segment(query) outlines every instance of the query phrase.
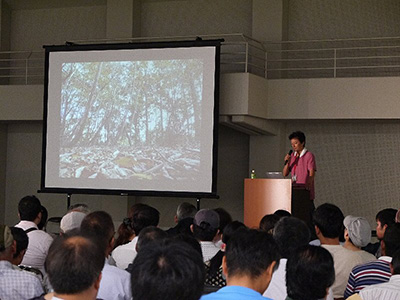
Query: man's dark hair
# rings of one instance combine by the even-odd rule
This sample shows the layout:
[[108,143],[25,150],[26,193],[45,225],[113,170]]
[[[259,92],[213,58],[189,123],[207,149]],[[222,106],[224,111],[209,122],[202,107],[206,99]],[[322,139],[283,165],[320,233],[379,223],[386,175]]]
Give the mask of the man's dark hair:
[[178,221],[180,221],[186,218],[190,218],[189,217],[193,218],[197,212],[197,208],[194,205],[187,202],[183,202],[178,206],[176,214]]
[[159,228],[154,226],[148,226],[141,231],[138,237],[138,238],[136,246],[136,251],[138,252],[146,246],[152,242],[156,241],[160,241],[167,238],[169,236],[166,232]]
[[295,131],[290,134],[288,138],[290,139],[288,140],[291,140],[295,138],[299,140],[300,143],[304,143],[305,146],[305,144],[306,138],[304,133],[300,131]]
[[46,208],[42,205],[41,206],[41,212],[42,214],[41,219],[39,223],[40,224],[37,224],[39,230],[43,230],[44,226],[45,227],[48,217],[48,212]]
[[286,279],[287,293],[290,298],[294,300],[315,300],[325,298],[328,288],[334,283],[335,279],[334,263],[331,253],[322,247],[308,245],[299,248],[287,261],[286,272]]
[[90,237],[96,240],[100,248],[100,245],[105,254],[106,249],[114,235],[114,225],[111,216],[107,212],[103,211],[96,211],[87,215],[82,221],[80,229],[82,235],[86,237]]
[[151,226],[158,226],[160,214],[158,210],[148,205],[139,205],[133,212],[131,226],[137,236],[139,235],[141,230],[146,227]]
[[216,228],[212,227],[209,223],[205,222],[203,222],[199,225],[193,224],[193,235],[197,240],[202,241],[212,241],[217,233],[218,232],[218,228]]
[[230,239],[226,248],[226,261],[227,271],[229,276],[242,275],[246,275],[256,279],[259,276],[275,261],[277,262],[276,267],[278,266],[280,257],[278,248],[272,236],[265,232],[252,229],[239,229]]
[[335,205],[328,203],[326,203],[321,205],[314,211],[313,216],[313,224],[318,227],[324,237],[329,238],[338,238],[343,232],[344,228],[343,224],[344,216],[340,208]]
[[94,241],[88,238],[80,236],[70,236],[66,237],[60,237],[55,240],[50,247],[45,263],[45,269],[51,284],[55,292],[61,294],[76,294],[87,290],[96,280],[99,276],[104,266],[104,253],[100,247],[98,247]]
[[202,258],[203,256],[201,246],[199,242],[192,236],[194,235],[181,234],[180,234],[173,236],[172,239],[173,240],[181,241],[187,244],[193,248]]
[[292,216],[290,212],[286,210],[280,209],[278,211],[277,209],[274,213],[274,215],[278,216],[280,218],[284,217],[288,217]]
[[228,211],[222,208],[217,208],[213,210],[218,213],[220,222],[220,225],[218,229],[220,230],[220,233],[222,233],[227,225],[232,222],[232,218]]
[[30,221],[34,221],[35,219],[41,211],[41,205],[40,201],[36,196],[32,195],[30,196],[26,196],[22,198],[19,202],[18,206],[18,210],[20,217],[21,220]]
[[283,258],[289,258],[300,246],[304,246],[308,244],[310,239],[310,231],[307,226],[305,222],[297,218],[293,217],[284,217],[279,220],[275,226],[273,237],[278,246],[280,253]]
[[272,233],[271,232],[274,228],[276,224],[280,219],[280,217],[274,214],[266,214],[261,220],[259,225],[259,229],[264,231],[268,233]]
[[392,259],[391,263],[393,270],[393,274],[391,275],[400,275],[400,250],[397,250],[392,257]]
[[378,221],[380,222],[382,227],[385,225],[389,226],[395,223],[395,219],[397,212],[397,210],[392,208],[387,208],[378,212],[376,216],[376,221]]
[[198,300],[202,294],[205,277],[205,270],[203,261],[201,255],[197,252],[189,245],[181,241],[173,240],[166,240],[165,242],[152,244],[152,247],[147,247],[145,251],[140,251],[133,262],[131,276],[131,284],[133,299],[140,299],[153,300],[164,299],[187,300]]
[[16,227],[10,227],[11,232],[15,241],[16,241],[16,251],[13,256],[13,258],[15,258],[19,256],[21,252],[27,249],[29,241],[29,239],[26,233],[23,229]]
[[385,255],[389,256],[391,257],[396,251],[400,250],[400,223],[395,223],[387,227],[384,234],[383,241],[385,245]]

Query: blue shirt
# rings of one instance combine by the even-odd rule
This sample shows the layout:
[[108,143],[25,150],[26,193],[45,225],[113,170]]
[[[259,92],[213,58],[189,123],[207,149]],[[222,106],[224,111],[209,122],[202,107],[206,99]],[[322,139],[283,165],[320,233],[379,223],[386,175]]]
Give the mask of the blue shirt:
[[272,299],[264,297],[259,293],[249,288],[244,287],[240,286],[227,286],[222,288],[216,292],[212,293],[202,296],[200,300],[247,300],[245,299],[254,300],[272,300]]

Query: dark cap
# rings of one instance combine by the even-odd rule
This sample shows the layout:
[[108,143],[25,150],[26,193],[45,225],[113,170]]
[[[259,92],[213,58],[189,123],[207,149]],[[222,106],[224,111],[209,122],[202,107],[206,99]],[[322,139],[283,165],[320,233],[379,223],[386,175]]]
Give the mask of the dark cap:
[[219,224],[220,222],[218,213],[213,210],[207,209],[201,209],[195,215],[193,223],[198,226],[200,226],[202,222],[206,222],[206,223],[210,224],[210,226],[216,229],[219,228]]

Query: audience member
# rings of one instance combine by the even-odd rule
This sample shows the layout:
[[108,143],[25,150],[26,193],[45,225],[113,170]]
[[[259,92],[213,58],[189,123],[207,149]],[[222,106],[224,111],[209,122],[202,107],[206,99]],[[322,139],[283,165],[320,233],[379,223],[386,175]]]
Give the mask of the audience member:
[[180,234],[187,234],[192,235],[192,233],[190,229],[190,227],[193,223],[193,218],[197,211],[196,207],[190,203],[184,202],[178,206],[174,220],[177,225],[176,226],[171,228],[166,231],[169,236],[174,236]]
[[277,215],[273,214],[266,214],[261,220],[259,225],[259,229],[264,231],[272,235],[273,233],[274,228],[277,222],[282,218]]
[[288,217],[292,216],[290,212],[286,210],[280,209],[278,210],[277,210],[273,213],[276,215],[280,218],[284,217]]
[[117,231],[117,238],[115,242],[114,248],[117,248],[118,246],[126,244],[132,241],[135,236],[135,233],[132,227],[132,219],[134,210],[139,207],[146,205],[141,203],[137,203],[137,204],[132,205],[128,212],[128,214],[127,218],[124,218]]
[[191,225],[191,229],[195,238],[199,241],[202,249],[203,259],[204,262],[207,262],[216,255],[220,248],[215,245],[213,241],[219,231],[219,216],[214,210],[206,209],[202,209],[197,212],[194,218],[193,224]]
[[137,299],[156,300],[168,299],[181,300],[195,300],[199,299],[202,293],[205,274],[203,262],[200,254],[193,249],[190,245],[182,241],[174,240],[165,240],[163,241],[156,241],[146,246],[139,252],[132,265],[131,278],[133,300]]
[[226,226],[232,222],[232,218],[231,216],[225,209],[221,208],[217,208],[213,210],[218,213],[220,224],[218,229],[219,231],[213,241],[215,245],[221,249],[223,243],[222,240],[222,235]]
[[80,212],[84,213],[86,215],[90,213],[91,212],[87,204],[82,203],[78,203],[69,206],[68,211],[69,212],[73,211]]
[[345,240],[344,247],[358,254],[361,258],[363,263],[369,262],[375,260],[375,256],[361,249],[361,248],[366,246],[371,240],[371,228],[368,222],[365,218],[359,217],[355,217],[350,215],[345,217],[343,223],[345,227],[344,236]]
[[222,261],[225,254],[226,245],[230,239],[237,231],[246,227],[242,222],[234,221],[225,226],[224,231],[222,237],[222,244],[221,249],[217,253],[211,260],[206,263],[206,277],[205,284],[211,286],[222,287],[226,285],[226,280],[223,274],[222,265]]
[[71,211],[69,212],[63,216],[60,223],[60,229],[62,233],[66,233],[71,230],[79,228],[83,219],[86,217],[86,214],[82,212],[78,211]]
[[141,231],[138,237],[138,240],[136,246],[136,250],[138,254],[140,250],[141,249],[148,244],[155,241],[160,241],[167,238],[169,236],[166,232],[159,228],[154,226],[149,226],[141,230]]
[[39,223],[40,224],[37,224],[39,230],[45,230],[45,226],[48,218],[48,212],[46,208],[42,205],[41,206],[41,219]]
[[322,247],[306,245],[294,252],[287,262],[286,276],[288,300],[311,300],[326,299],[328,289],[335,282],[335,274],[333,258],[329,252]]
[[227,299],[232,300],[239,299],[243,300],[250,299],[266,299],[262,295],[268,286],[275,268],[279,262],[278,248],[272,237],[265,232],[259,231],[252,229],[241,229],[232,236],[227,245],[226,254],[223,259],[223,268],[227,282],[227,286],[220,289],[216,292],[205,295],[200,299],[205,300],[218,300]]
[[[51,246],[46,260],[45,267],[51,284],[54,290],[54,295],[52,299],[96,299],[99,290],[100,280],[104,280],[101,273],[104,265],[104,256],[103,247],[99,246],[95,241],[89,238],[77,235],[65,235],[56,239]],[[104,298],[108,300],[113,298]]]
[[273,236],[274,239],[277,244],[281,257],[278,268],[274,273],[270,284],[264,294],[264,296],[277,300],[285,300],[287,295],[286,286],[286,266],[288,258],[295,253],[298,247],[304,246],[309,243],[310,235],[309,229],[305,222],[294,217],[283,217],[276,224]]
[[29,239],[26,233],[23,229],[16,227],[11,227],[10,229],[14,239],[16,243],[16,250],[13,256],[12,263],[12,264],[16,266],[20,265],[26,252],[27,246],[28,248]]
[[384,283],[371,286],[365,288],[359,293],[360,297],[364,300],[381,300],[400,299],[400,249],[393,254],[392,261],[390,265],[392,275],[389,282]]
[[335,281],[332,287],[334,298],[342,298],[345,291],[349,275],[353,267],[363,262],[362,261],[359,255],[353,251],[347,249],[340,245],[339,241],[339,237],[343,232],[343,222],[344,218],[343,214],[339,208],[332,204],[326,203],[321,205],[314,211],[313,218],[313,222],[316,234],[321,243],[321,246],[328,250],[333,257],[335,270]]
[[14,226],[21,228],[27,233],[29,240],[28,247],[21,264],[39,269],[44,274],[44,263],[50,246],[54,239],[47,233],[41,230],[39,230],[37,225],[39,224],[42,216],[41,208],[41,204],[38,198],[34,196],[26,196],[20,200],[18,206],[19,216],[21,221]]
[[[387,208],[378,212],[376,216],[376,234],[379,241],[383,239],[386,228],[391,225],[395,223],[395,221],[397,210],[396,210],[392,208]],[[382,255],[381,250],[381,243],[379,242],[374,250],[376,258],[378,258]]]
[[88,236],[97,240],[98,247],[102,249],[103,253],[103,260],[105,260],[104,266],[102,270],[102,277],[98,294],[99,298],[110,300],[114,299],[129,300],[131,297],[130,274],[126,271],[110,265],[106,259],[113,249],[114,237],[114,225],[111,216],[107,213],[103,211],[97,211],[89,214],[84,218],[81,224],[81,232],[84,236]]
[[141,230],[149,226],[158,226],[159,220],[159,211],[152,207],[145,204],[140,204],[135,207],[133,211],[131,222],[131,226],[136,236],[128,243],[115,248],[112,252],[112,258],[116,261],[116,266],[120,268],[125,270],[128,266],[133,261],[137,254],[136,249],[136,244]]
[[390,277],[391,277],[390,264],[393,254],[400,249],[400,223],[395,223],[385,229],[385,233],[381,242],[382,252],[383,255],[376,260],[371,262],[354,267],[350,274],[344,296],[346,298],[355,293],[359,292],[366,287],[372,285],[383,283],[389,281]]
[[44,292],[42,285],[38,277],[29,272],[14,269],[12,263],[14,255],[16,251],[16,243],[9,227],[4,225],[0,225],[0,299],[30,299],[42,295]]

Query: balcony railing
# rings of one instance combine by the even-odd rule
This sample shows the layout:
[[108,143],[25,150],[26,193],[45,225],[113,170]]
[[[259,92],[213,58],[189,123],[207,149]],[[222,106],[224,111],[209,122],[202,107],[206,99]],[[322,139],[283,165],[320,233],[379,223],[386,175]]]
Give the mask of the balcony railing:
[[[221,49],[221,73],[246,72],[270,79],[302,78],[370,77],[391,76],[400,76],[400,37],[347,39],[304,41],[267,42],[261,42],[242,34],[221,34],[217,35],[201,35],[202,39],[224,39]],[[8,51],[0,53],[0,84],[4,85],[13,84],[43,84],[44,64],[44,51]],[[147,38],[90,40],[70,41],[77,44],[100,43],[168,41],[192,40],[198,37],[192,36],[177,36],[175,37],[159,37]]]

